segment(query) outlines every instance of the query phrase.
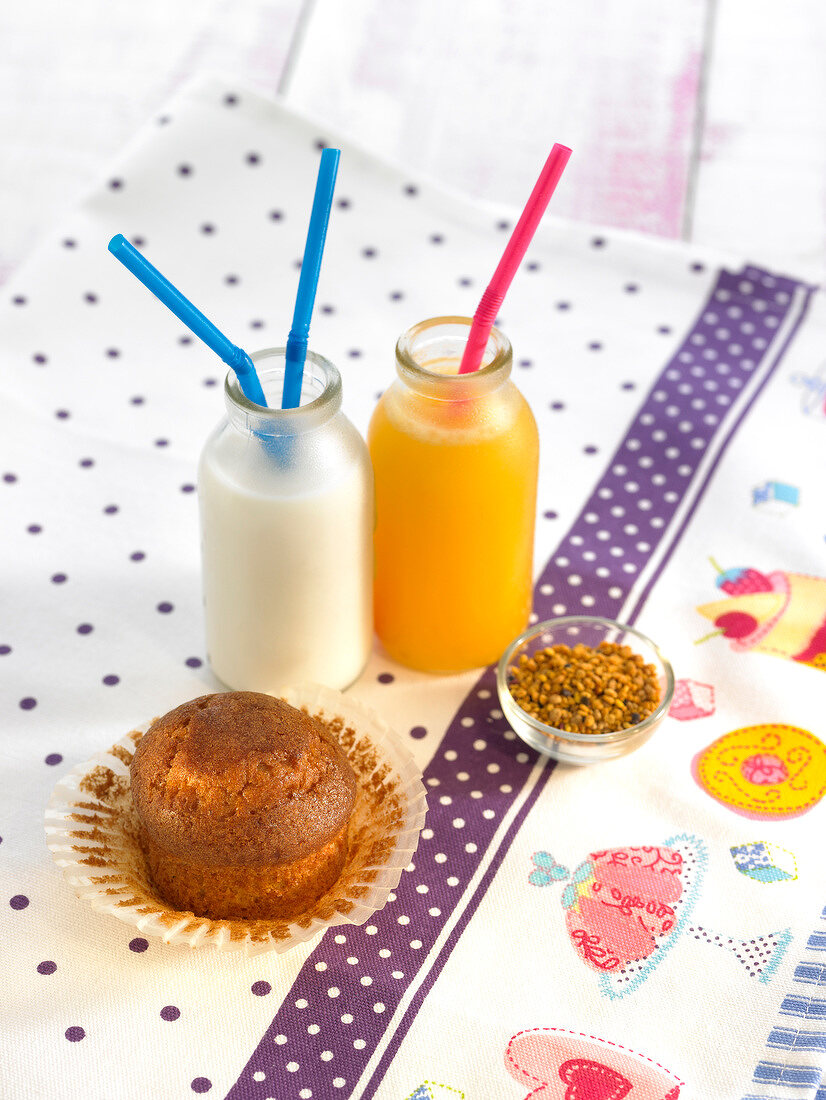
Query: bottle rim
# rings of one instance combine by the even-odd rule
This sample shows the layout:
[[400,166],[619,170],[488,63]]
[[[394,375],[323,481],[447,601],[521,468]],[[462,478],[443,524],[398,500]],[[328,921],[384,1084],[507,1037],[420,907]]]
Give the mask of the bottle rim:
[[251,353],[250,357],[258,368],[258,376],[266,397],[275,403],[267,407],[259,405],[245,396],[234,371],[229,371],[225,377],[224,392],[228,412],[233,423],[257,434],[274,435],[297,435],[320,426],[339,411],[342,401],[342,386],[340,373],[333,363],[315,352],[307,350],[302,382],[302,400],[307,390],[316,394],[295,408],[281,409],[280,403],[285,371],[286,347],[265,348]]
[[466,338],[462,331],[472,326],[472,318],[459,315],[445,315],[424,320],[410,327],[399,337],[396,347],[396,363],[398,376],[416,391],[432,398],[452,401],[463,400],[489,392],[508,379],[512,369],[512,347],[506,335],[495,327],[491,329],[480,369],[466,374],[447,373],[431,370],[416,357],[417,345],[435,344],[439,337],[439,329],[443,330],[442,339],[455,346],[449,357],[459,363]]

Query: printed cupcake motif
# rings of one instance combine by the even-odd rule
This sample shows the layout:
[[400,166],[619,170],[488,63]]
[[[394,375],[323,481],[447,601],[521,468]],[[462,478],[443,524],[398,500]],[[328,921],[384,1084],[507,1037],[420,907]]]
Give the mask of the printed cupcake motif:
[[466,1094],[460,1090],[440,1083],[429,1081],[423,1081],[405,1100],[464,1100]]
[[697,782],[716,800],[738,813],[750,818],[776,820],[802,815],[818,803],[826,791],[826,746],[808,730],[781,724],[768,724],[742,728],[726,734],[701,751],[692,761],[692,773]]
[[794,880],[798,877],[796,860],[794,854],[786,849],[767,841],[757,841],[731,847],[730,851],[736,868],[743,875],[762,883],[771,883]]
[[676,680],[673,699],[668,712],[669,716],[681,721],[693,720],[712,715],[715,710],[715,697],[713,685],[704,683],[690,679],[685,678]]
[[556,1028],[538,1028],[517,1033],[511,1039],[505,1053],[505,1066],[513,1078],[529,1090],[524,1100],[678,1100],[684,1083],[661,1064],[632,1050],[594,1036]]
[[679,835],[658,846],[612,848],[593,852],[569,875],[547,852],[536,852],[529,880],[534,886],[546,886],[570,877],[561,898],[569,940],[585,966],[597,973],[600,992],[613,1000],[630,994],[652,975],[684,933],[732,953],[750,977],[767,983],[781,960],[791,937],[787,929],[744,940],[725,936],[693,922],[692,914],[698,898],[707,861],[705,846],[697,837]]
[[699,606],[697,611],[717,627],[715,633],[728,639],[734,652],[759,652],[794,660],[826,671],[826,578],[798,573],[778,571],[765,574],[755,568],[736,568],[718,571],[716,585],[730,598]]

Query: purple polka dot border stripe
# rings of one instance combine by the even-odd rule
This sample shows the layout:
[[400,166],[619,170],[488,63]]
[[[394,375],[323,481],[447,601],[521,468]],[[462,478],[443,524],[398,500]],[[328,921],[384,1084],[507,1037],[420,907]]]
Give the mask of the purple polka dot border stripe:
[[[551,776],[554,765],[526,748],[509,729],[497,705],[494,670],[488,668],[459,708],[424,774],[428,792],[428,816],[416,856],[385,908],[366,927],[343,926],[329,930],[309,957],[226,1100],[372,1098],[416,1014],[485,893],[521,825]],[[801,284],[749,267],[738,273],[721,271],[698,319],[650,389],[595,490],[544,569],[535,589],[535,609],[540,618],[577,613],[617,616],[645,567],[650,565],[691,486],[696,493],[711,446],[729,432],[739,404],[752,403],[776,364],[780,345],[796,308],[800,314]]]
[[[791,319],[800,324],[813,289],[750,266],[738,273],[721,270],[709,297],[695,323],[648,392],[600,480],[536,584],[534,608],[540,620],[567,615],[592,614],[634,622],[676,542],[665,548],[665,541],[676,515],[701,494],[727,443],[780,361],[777,344],[783,345]],[[654,570],[640,594],[637,579]]]
[[363,927],[344,925],[328,931],[307,962],[242,1076],[228,1095],[233,1100],[349,1096],[386,1036],[400,1042],[403,1028],[387,1024],[403,1012],[411,997],[420,999],[443,964],[469,912],[475,909],[523,818],[545,784],[550,770],[510,732],[497,705],[493,672],[487,670],[455,716],[424,776],[428,789],[428,815],[416,855],[386,907]]

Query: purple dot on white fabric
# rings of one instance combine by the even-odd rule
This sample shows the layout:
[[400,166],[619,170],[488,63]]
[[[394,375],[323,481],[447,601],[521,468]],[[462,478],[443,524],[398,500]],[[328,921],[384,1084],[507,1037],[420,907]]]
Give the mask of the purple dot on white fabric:
[[552,520],[558,518],[558,512],[551,510],[547,510],[542,513],[544,518]]
[[597,248],[601,248],[605,246],[605,239],[601,237],[596,237],[591,240],[592,247]]
[[198,668],[202,667],[203,662],[201,658],[197,657],[188,657],[185,662],[186,666],[190,668]]
[[570,303],[566,301],[560,301],[556,303],[555,309],[562,311],[566,311],[570,309]]
[[409,732],[411,737],[415,739],[423,739],[427,734],[427,729],[422,726],[413,726]]
[[385,672],[378,675],[377,679],[379,683],[385,684],[393,682],[395,678],[393,674],[388,672]]
[[212,235],[215,231],[215,226],[211,223],[205,223],[200,226],[200,232],[206,235]]
[[89,468],[93,467],[95,463],[93,459],[89,457],[85,457],[78,461],[80,462],[77,464],[82,468]]
[[4,656],[12,652],[12,648],[8,645],[4,644],[0,646],[0,656]]
[[39,365],[44,365],[49,361],[46,355],[42,353],[36,353],[32,355],[32,360]]
[[3,474],[3,481],[10,484],[15,483],[18,479],[16,474],[9,472]]
[[269,211],[269,219],[273,221],[279,221],[283,220],[283,211],[276,209]]
[[196,1077],[191,1083],[191,1088],[193,1092],[200,1093],[207,1093],[212,1087],[212,1083],[208,1078],[202,1077]]
[[131,939],[128,945],[130,950],[136,953],[141,953],[147,950],[149,945],[147,939],[140,937]]
[[106,349],[106,353],[107,357],[112,358],[118,358],[121,354],[119,349],[115,347],[110,347]]
[[141,551],[134,551],[130,556],[130,560],[137,562],[145,560],[145,553]]
[[154,441],[154,445],[158,447],[166,447],[169,443],[168,439],[164,438],[159,438]]
[[258,980],[251,985],[251,992],[256,996],[265,996],[270,993],[272,988],[270,982],[263,980]]
[[107,686],[112,686],[117,685],[120,681],[119,675],[111,674],[106,674],[102,679],[102,683]]
[[21,894],[10,897],[9,904],[12,909],[18,911],[22,910],[28,907],[29,903],[29,898],[24,895]]
[[230,285],[236,285],[240,282],[240,278],[237,274],[231,273],[225,276],[224,280],[225,284]]
[[62,573],[57,573],[52,575],[51,579],[52,583],[57,584],[62,584],[66,582],[68,578],[66,574]]
[[65,1038],[71,1042],[77,1042],[84,1039],[86,1034],[84,1029],[79,1026],[70,1026],[65,1032]]
[[176,1021],[181,1015],[180,1011],[176,1006],[168,1005],[162,1008],[160,1012],[160,1017],[164,1020],[169,1022]]
[[84,295],[84,300],[89,304],[96,304],[98,301],[98,295],[93,292],[86,292]]
[[62,408],[55,411],[56,418],[65,420],[69,418],[71,414],[70,414],[69,410],[63,409]]
[[192,166],[188,164],[184,163],[177,166],[177,173],[183,177],[187,177],[191,175],[193,171]]
[[145,398],[139,395],[135,395],[130,398],[130,403],[134,406],[142,406],[145,402]]
[[57,968],[56,962],[49,960],[44,960],[38,964],[37,971],[39,974],[47,976],[53,974]]
[[19,707],[24,710],[30,710],[35,708],[37,704],[37,700],[32,697],[25,697],[19,701]]
[[56,753],[50,753],[45,757],[44,761],[47,765],[52,766],[58,765],[62,762],[63,758],[62,754]]
[[178,343],[185,346],[190,345],[194,343],[193,338],[187,334],[183,334],[178,339]]
[[157,611],[163,614],[171,613],[174,609],[174,605],[167,601],[163,601],[157,605]]
[[119,506],[114,504],[110,504],[104,507],[103,512],[108,515],[115,514],[119,512]]

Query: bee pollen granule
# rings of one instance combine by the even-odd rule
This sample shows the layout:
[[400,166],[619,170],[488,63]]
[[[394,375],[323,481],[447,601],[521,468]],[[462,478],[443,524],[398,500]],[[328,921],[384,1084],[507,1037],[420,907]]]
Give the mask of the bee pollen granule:
[[509,690],[514,700],[524,711],[545,724],[566,732],[593,734],[611,733],[636,725],[655,711],[661,698],[657,669],[629,647],[604,641],[595,648],[582,644],[571,647],[560,644],[541,649],[531,655],[523,654],[509,670]]

